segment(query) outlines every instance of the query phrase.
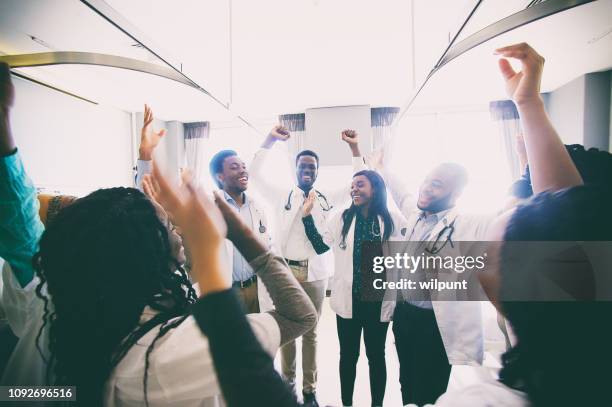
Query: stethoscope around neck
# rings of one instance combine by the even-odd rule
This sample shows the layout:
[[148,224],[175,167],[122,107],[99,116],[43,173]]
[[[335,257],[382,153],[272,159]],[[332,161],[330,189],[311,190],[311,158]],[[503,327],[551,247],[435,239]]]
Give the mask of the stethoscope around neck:
[[[327,212],[331,210],[334,206],[330,205],[327,199],[324,194],[315,189],[316,190],[314,190],[316,194],[318,199],[317,200],[322,210]],[[284,207],[285,210],[290,211],[292,207],[291,201],[292,195],[294,191],[292,190],[291,190],[288,196],[287,202],[285,206]],[[321,202],[321,198],[324,201],[325,205]]]
[[[455,248],[452,240],[452,236],[455,230],[455,226],[456,217],[450,224],[446,224],[438,233],[435,240],[433,242],[430,247],[425,247],[425,251],[429,253],[434,255],[439,253],[446,245],[448,243],[450,244],[451,248]],[[416,227],[421,220],[420,218],[419,218],[412,229],[410,236],[409,241],[411,241],[413,235]],[[428,239],[426,238],[424,241]]]
[[[374,238],[379,238],[382,236],[382,232],[381,234],[380,229],[378,233],[377,233],[374,226],[375,224],[373,221],[370,226],[371,228],[372,236],[374,236]],[[346,238],[345,236],[342,236],[342,238],[339,244],[339,248],[342,250],[346,250],[347,247]]]
[[[256,213],[257,211],[259,221],[259,225],[258,230],[260,234],[265,234],[267,230],[266,226],[264,225],[262,221],[262,217],[258,209],[255,209]],[[251,216],[251,219],[253,219],[253,214],[251,209],[251,205],[250,204],[248,208]]]

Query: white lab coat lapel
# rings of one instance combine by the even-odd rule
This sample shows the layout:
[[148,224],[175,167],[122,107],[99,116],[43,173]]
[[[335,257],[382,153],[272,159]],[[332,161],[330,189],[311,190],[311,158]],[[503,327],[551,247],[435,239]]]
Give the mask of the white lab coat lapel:
[[[433,301],[432,304],[438,326],[450,364],[461,365],[481,365],[483,358],[483,338],[481,308],[480,302],[475,301],[447,301]],[[453,208],[434,226],[427,240],[433,243],[444,227],[455,221],[455,227],[464,227],[459,221],[460,216],[457,210]],[[414,241],[418,238],[411,235],[419,219],[420,211],[415,211],[409,217],[406,238]],[[448,245],[443,249],[442,256],[453,256],[459,254],[456,245],[454,249]],[[463,234],[458,230],[453,236],[453,241],[457,241],[457,236]],[[404,251],[411,246],[406,244]],[[453,274],[448,277],[452,278]]]
[[[332,224],[332,232],[335,237],[335,241],[333,245],[335,261],[335,272],[332,278],[331,286],[332,294],[330,300],[330,304],[332,308],[337,314],[343,318],[352,318],[353,253],[354,245],[354,237],[356,217],[353,218],[345,240],[346,245],[345,249],[340,248],[341,241],[342,217],[339,213]],[[402,215],[398,213],[392,212],[391,213],[395,228],[390,240],[400,239],[401,231],[405,226],[405,221]],[[391,321],[395,306],[395,301],[382,301],[380,321],[385,322]],[[389,242],[383,243],[383,255],[390,256]],[[378,220],[380,226],[381,236],[385,234],[384,223],[379,215]]]
[[[263,241],[269,247],[271,247],[271,237],[268,223],[263,210],[255,200],[248,196],[252,219],[252,229],[257,237]],[[265,287],[259,280],[257,285],[258,291],[258,297],[261,312],[267,312],[274,308],[271,298]],[[226,238],[224,244],[225,248],[226,265],[228,265],[227,272],[228,277],[232,282],[233,260],[234,244]],[[260,225],[264,225],[265,230],[262,234],[260,230]]]

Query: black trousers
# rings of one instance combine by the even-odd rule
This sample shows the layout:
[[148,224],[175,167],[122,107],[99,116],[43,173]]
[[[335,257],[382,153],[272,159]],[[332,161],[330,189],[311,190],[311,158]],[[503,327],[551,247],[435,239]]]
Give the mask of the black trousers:
[[382,406],[385,392],[387,375],[386,371],[385,350],[386,338],[389,322],[380,322],[380,304],[372,304],[373,312],[361,312],[352,319],[347,319],[337,316],[337,328],[340,347],[340,361],[339,366],[342,403],[346,406],[352,406],[354,386],[356,375],[356,367],[360,352],[361,333],[363,329],[365,348],[369,366],[370,389],[372,406]]
[[420,406],[429,403],[433,404],[439,396],[445,392],[447,387],[451,369],[441,337],[433,310],[420,308],[407,303],[397,303],[393,319],[393,330],[400,367],[400,380],[403,405],[413,403]]

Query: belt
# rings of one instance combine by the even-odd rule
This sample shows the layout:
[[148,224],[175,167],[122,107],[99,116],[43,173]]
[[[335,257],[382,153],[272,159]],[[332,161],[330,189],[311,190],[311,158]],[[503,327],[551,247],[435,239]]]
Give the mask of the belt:
[[288,265],[293,266],[297,266],[308,267],[308,260],[302,260],[300,261],[285,259]]
[[232,287],[247,288],[256,283],[257,279],[257,275],[253,275],[252,277],[246,280],[240,281],[235,281],[232,283]]

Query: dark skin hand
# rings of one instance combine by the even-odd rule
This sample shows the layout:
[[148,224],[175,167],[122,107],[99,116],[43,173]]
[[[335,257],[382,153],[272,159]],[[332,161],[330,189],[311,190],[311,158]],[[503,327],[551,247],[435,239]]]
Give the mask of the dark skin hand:
[[236,211],[231,208],[220,192],[214,191],[215,203],[220,210],[227,225],[227,238],[232,242],[247,261],[251,261],[263,254],[268,250],[265,244],[257,238],[253,232],[240,217]]
[[14,87],[11,81],[10,70],[9,66],[5,63],[0,63],[0,156],[7,156],[13,153],[16,147],[12,134],[10,126],[10,110],[13,105],[14,99]]

